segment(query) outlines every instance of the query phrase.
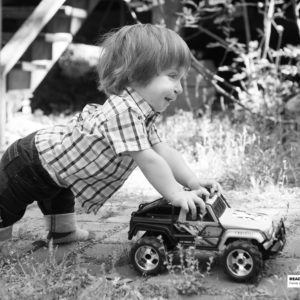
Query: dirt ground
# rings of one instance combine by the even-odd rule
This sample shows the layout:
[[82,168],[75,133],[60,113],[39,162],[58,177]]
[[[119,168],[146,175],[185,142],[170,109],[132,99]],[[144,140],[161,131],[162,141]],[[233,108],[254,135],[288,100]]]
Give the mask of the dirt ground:
[[[204,280],[206,291],[200,298],[206,300],[215,299],[300,299],[300,288],[287,288],[287,275],[300,275],[300,189],[279,189],[271,188],[263,192],[257,191],[240,192],[236,191],[226,191],[225,194],[232,207],[248,210],[263,211],[278,217],[284,217],[287,231],[287,243],[282,253],[274,258],[266,261],[261,280],[256,284],[243,284],[233,282],[225,275],[217,256],[214,261],[210,273],[205,275]],[[92,275],[99,275],[103,273],[103,263],[113,269],[111,276],[116,276],[129,279],[130,284],[142,284],[146,280],[138,275],[129,264],[128,255],[130,243],[127,238],[128,226],[131,212],[135,210],[141,202],[155,200],[158,196],[139,171],[137,169],[123,188],[109,201],[105,205],[97,215],[83,213],[79,207],[77,211],[77,218],[79,226],[92,230],[96,233],[96,240],[92,242],[76,243],[59,247],[56,251],[56,256],[59,261],[68,253],[80,253],[79,264],[87,269]],[[32,248],[32,242],[42,239],[46,233],[43,226],[43,217],[36,205],[32,205],[28,209],[23,219],[15,225],[13,234],[15,247],[19,253],[23,253],[27,250]],[[167,284],[172,279],[168,273],[145,279],[149,282]],[[42,261],[48,253],[47,249],[43,247],[39,248],[32,254],[37,260]],[[200,262],[205,264],[211,254],[205,253],[198,253]],[[181,299],[199,299],[199,296],[185,297]]]

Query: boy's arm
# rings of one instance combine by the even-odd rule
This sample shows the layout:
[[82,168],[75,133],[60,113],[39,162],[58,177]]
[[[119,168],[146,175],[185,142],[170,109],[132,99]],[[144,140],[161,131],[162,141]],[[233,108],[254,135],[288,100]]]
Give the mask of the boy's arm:
[[192,191],[184,191],[178,183],[174,177],[173,173],[169,165],[163,157],[162,157],[152,149],[145,149],[147,150],[129,152],[145,176],[157,191],[174,205],[176,206],[180,206],[186,211],[190,210],[193,216],[196,216],[196,205],[200,206],[201,209],[204,213],[205,209],[205,205],[202,199],[198,197],[196,193]]
[[157,144],[153,146],[154,151],[158,153],[162,157],[164,158],[170,167],[177,181],[184,186],[188,187],[192,190],[199,190],[200,194],[203,193],[204,197],[209,195],[206,190],[203,189],[203,187],[209,188],[211,191],[211,193],[217,192],[219,194],[223,191],[219,183],[212,179],[199,179],[189,167],[184,160],[181,154],[176,150],[171,147],[166,143],[162,142]]

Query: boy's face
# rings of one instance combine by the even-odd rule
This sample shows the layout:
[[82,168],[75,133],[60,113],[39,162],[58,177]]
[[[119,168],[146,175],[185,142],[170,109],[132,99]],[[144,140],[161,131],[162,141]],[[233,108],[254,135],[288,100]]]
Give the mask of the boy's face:
[[185,73],[185,70],[182,68],[171,68],[161,72],[158,76],[156,76],[145,86],[135,85],[131,85],[148,103],[156,112],[162,112],[168,107],[171,102],[176,100],[178,95],[182,93],[182,89],[181,80]]

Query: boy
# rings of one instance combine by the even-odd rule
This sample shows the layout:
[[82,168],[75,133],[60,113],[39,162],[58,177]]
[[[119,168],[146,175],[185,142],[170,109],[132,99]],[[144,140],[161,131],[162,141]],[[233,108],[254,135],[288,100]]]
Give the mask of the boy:
[[[88,105],[66,125],[57,125],[50,128],[43,129],[13,143],[5,152],[0,163],[0,250],[5,240],[11,237],[12,225],[22,217],[28,204],[35,200],[45,217],[46,227],[49,232],[47,238],[52,239],[55,244],[86,240],[92,237],[91,233],[76,227],[74,208],[74,198],[78,199],[87,212],[96,212],[122,185],[137,165],[155,189],[173,204],[191,212],[195,217],[197,204],[204,210],[204,203],[200,196],[209,196],[205,187],[220,193],[221,189],[218,183],[211,181],[200,181],[188,167],[178,152],[168,146],[160,137],[155,126],[156,119],[182,91],[181,80],[190,66],[190,52],[184,41],[175,32],[165,28],[148,24],[139,24],[124,27],[114,33],[107,35],[102,45],[98,68],[100,89],[109,96],[103,106],[95,104]],[[188,187],[190,191],[183,190],[182,185]]]

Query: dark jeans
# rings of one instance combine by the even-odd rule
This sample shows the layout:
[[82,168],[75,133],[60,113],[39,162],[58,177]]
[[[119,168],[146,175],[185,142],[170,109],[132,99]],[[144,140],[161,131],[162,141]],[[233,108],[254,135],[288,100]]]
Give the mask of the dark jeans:
[[16,141],[5,151],[0,162],[0,227],[6,227],[11,225],[22,218],[25,212],[27,205],[37,201],[39,207],[44,215],[70,213],[74,212],[74,197],[70,189],[60,187],[55,183],[41,164],[34,140],[35,132],[26,137]]

